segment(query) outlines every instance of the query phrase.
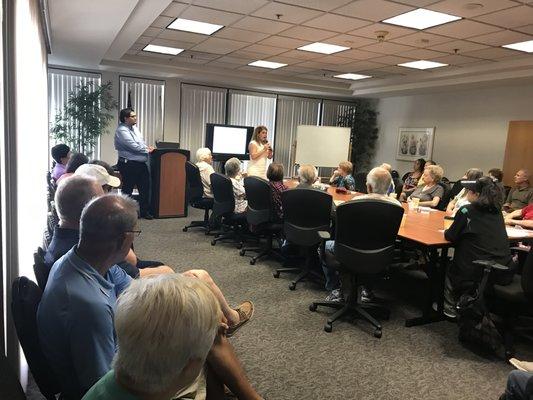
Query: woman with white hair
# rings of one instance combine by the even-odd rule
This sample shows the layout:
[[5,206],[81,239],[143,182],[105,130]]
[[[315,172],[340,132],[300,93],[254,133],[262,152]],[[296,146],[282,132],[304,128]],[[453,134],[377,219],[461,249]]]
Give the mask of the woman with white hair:
[[241,163],[239,159],[234,157],[226,161],[225,166],[225,171],[227,176],[231,179],[233,187],[233,191],[235,199],[235,204],[234,213],[237,214],[244,213],[247,208],[247,203],[245,191],[242,181],[237,178],[240,172],[241,167]]
[[204,191],[204,197],[213,198],[213,195],[211,187],[210,175],[215,172],[212,166],[212,160],[213,162],[211,151],[209,148],[199,148],[196,153],[197,162],[196,164],[199,169]]
[[437,165],[431,165],[425,168],[421,178],[424,184],[417,187],[409,197],[408,201],[413,198],[419,198],[419,205],[434,208],[436,208],[444,194],[444,188],[438,184],[442,178],[444,173],[441,167]]
[[318,178],[318,171],[314,166],[310,165],[303,165],[299,167],[298,172],[299,185],[296,187],[301,188],[311,188]]

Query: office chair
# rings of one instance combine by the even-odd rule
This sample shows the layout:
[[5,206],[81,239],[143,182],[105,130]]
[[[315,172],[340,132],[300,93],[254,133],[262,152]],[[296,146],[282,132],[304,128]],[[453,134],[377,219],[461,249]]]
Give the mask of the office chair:
[[26,400],[26,397],[21,385],[16,375],[10,366],[7,359],[6,355],[0,354],[0,399],[19,400]]
[[443,188],[443,195],[440,200],[436,208],[437,209],[443,211],[445,211],[449,202],[451,198],[450,196],[451,188],[450,184],[445,181],[449,182],[446,177],[446,181],[442,180],[440,182],[436,183]]
[[281,272],[299,272],[299,275],[289,285],[289,290],[295,290],[297,283],[307,277],[311,272],[311,266],[313,258],[316,254],[316,249],[321,241],[317,231],[328,231],[330,227],[332,200],[330,195],[324,192],[312,189],[295,188],[286,191],[282,193],[282,205],[284,213],[283,231],[286,239],[290,243],[301,247],[306,252],[305,263],[303,267],[298,267],[278,268],[273,274],[275,278],[279,278]]
[[[322,252],[322,260],[328,267],[338,269],[343,275],[343,287],[349,286],[349,290],[344,293],[346,301],[342,302],[323,301],[313,302],[309,307],[311,311],[316,311],[318,306],[326,306],[338,309],[327,321],[324,327],[325,332],[331,332],[333,322],[347,314],[355,314],[371,323],[375,327],[374,336],[379,339],[382,334],[382,325],[365,310],[375,310],[389,317],[389,310],[375,303],[358,303],[358,287],[364,281],[371,281],[383,273],[393,259],[395,241],[404,211],[402,207],[387,200],[375,199],[365,199],[346,202],[336,208],[336,234],[334,250],[335,256]],[[322,239],[328,239],[330,235],[326,232],[321,232]],[[345,274],[348,281],[344,278]]]
[[55,395],[60,392],[60,385],[56,378],[53,374],[51,368],[42,351],[38,336],[36,315],[39,304],[41,300],[42,293],[37,285],[26,277],[23,276],[15,279],[12,285],[12,303],[11,303],[13,318],[18,337],[30,370],[40,391],[47,400],[56,400]]
[[241,248],[243,243],[244,238],[241,231],[246,224],[246,213],[234,214],[235,204],[235,200],[233,190],[233,186],[230,178],[218,173],[213,173],[211,176],[211,185],[214,197],[213,210],[213,217],[216,221],[221,220],[223,233],[217,233],[211,243],[214,247],[218,241],[231,240],[237,244],[237,248]]
[[366,180],[367,174],[369,173],[365,172],[359,172],[354,174],[355,187],[355,191],[361,193],[367,193]]
[[33,268],[37,283],[42,292],[44,291],[49,275],[50,271],[45,262],[45,251],[39,246],[34,254],[34,263]]
[[204,193],[199,168],[194,164],[187,160],[186,165],[186,176],[187,186],[186,190],[188,202],[193,208],[201,209],[204,210],[204,217],[203,221],[191,221],[191,223],[183,228],[183,232],[187,232],[189,228],[201,228],[206,230],[206,234],[210,233],[209,216],[209,212],[213,207],[214,200],[203,196]]
[[244,256],[247,251],[255,251],[259,253],[250,259],[250,264],[253,265],[261,258],[274,255],[280,258],[283,258],[280,253],[276,252],[273,247],[273,243],[274,237],[279,235],[283,228],[282,224],[274,222],[275,214],[272,202],[271,188],[267,180],[258,177],[252,176],[244,178],[244,186],[248,203],[248,208],[246,214],[247,221],[249,225],[254,227],[254,236],[265,236],[267,240],[265,247],[246,247],[240,250],[240,255]]

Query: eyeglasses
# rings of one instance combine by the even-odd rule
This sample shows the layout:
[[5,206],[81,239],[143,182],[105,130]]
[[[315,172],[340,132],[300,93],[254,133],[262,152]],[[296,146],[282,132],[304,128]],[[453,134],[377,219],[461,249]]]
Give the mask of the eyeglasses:
[[135,237],[141,236],[140,235],[142,231],[140,230],[129,230],[131,231],[126,231],[123,233],[132,233],[136,236]]

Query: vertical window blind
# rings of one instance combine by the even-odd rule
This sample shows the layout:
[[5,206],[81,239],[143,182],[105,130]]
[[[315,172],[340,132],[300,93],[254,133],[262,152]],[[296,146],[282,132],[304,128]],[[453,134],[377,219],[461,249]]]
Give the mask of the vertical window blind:
[[151,80],[129,77],[120,77],[120,109],[128,107],[132,107],[138,116],[137,125],[147,145],[155,146],[156,141],[163,141],[164,103],[165,85],[164,81]]

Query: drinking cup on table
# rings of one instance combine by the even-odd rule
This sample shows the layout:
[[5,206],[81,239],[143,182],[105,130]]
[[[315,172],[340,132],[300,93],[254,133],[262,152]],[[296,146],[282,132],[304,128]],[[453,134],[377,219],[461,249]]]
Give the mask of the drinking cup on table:
[[449,229],[452,224],[454,220],[454,218],[450,216],[444,216],[444,230],[445,230]]

